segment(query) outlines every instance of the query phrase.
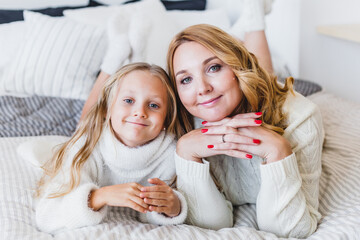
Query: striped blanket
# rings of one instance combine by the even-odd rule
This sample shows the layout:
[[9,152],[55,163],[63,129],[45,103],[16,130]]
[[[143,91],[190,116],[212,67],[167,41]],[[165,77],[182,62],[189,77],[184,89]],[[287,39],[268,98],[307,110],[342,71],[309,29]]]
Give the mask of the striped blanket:
[[[245,205],[235,208],[234,213],[235,224],[233,228],[228,228],[217,231],[204,229],[184,224],[176,226],[159,226],[139,223],[136,212],[129,209],[111,208],[108,215],[101,224],[72,230],[65,230],[52,235],[40,232],[36,228],[34,217],[34,201],[32,197],[36,183],[41,173],[40,169],[21,159],[16,150],[18,145],[33,138],[47,138],[47,136],[40,136],[36,137],[24,137],[0,138],[0,239],[97,239],[176,239],[180,240],[193,239],[279,239],[273,234],[257,230],[255,205]],[[324,120],[324,125],[326,133],[323,154],[323,172],[320,183],[320,210],[322,217],[317,230],[309,239],[360,239],[360,160],[358,153],[360,146],[360,128],[357,122],[360,117],[360,104],[349,102],[325,92],[321,92],[311,96],[312,100],[320,106]]]
[[75,129],[80,117],[84,101],[80,100],[51,97],[36,96],[28,97],[0,96],[0,137],[32,136],[49,135],[59,135],[70,136]]

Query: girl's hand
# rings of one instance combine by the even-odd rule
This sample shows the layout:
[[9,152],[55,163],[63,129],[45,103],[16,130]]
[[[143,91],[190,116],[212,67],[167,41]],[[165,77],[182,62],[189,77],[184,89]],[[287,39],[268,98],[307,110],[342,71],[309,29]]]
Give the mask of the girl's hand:
[[[222,133],[222,141],[213,144],[213,148],[214,152],[220,152],[227,155],[240,158],[252,158],[252,155],[257,155],[267,160],[267,162],[274,162],[282,159],[293,153],[289,142],[283,137],[275,132],[260,126],[262,122],[257,122],[259,126],[250,126],[244,127],[242,118],[238,115],[237,115],[231,119],[225,119],[219,122],[207,123],[206,126],[212,126],[204,135],[212,135],[216,136]],[[231,130],[227,129],[230,127],[234,129]]]
[[155,186],[142,187],[141,190],[140,197],[144,199],[144,202],[150,205],[149,208],[150,211],[154,211],[159,213],[163,213],[170,217],[174,217],[179,215],[181,210],[181,206],[180,201],[177,196],[174,192],[171,187],[170,187],[164,182],[157,178],[153,178],[148,180],[148,182],[155,185]]
[[[231,118],[224,118],[223,120],[216,122],[203,122],[204,128],[200,129],[196,129],[182,136],[178,141],[176,150],[178,155],[183,158],[189,160],[190,160],[202,163],[201,159],[207,157],[222,154],[231,155],[235,154],[234,150],[220,151],[221,150],[214,151],[214,146],[223,142],[222,138],[224,134],[237,134],[238,132],[237,128],[241,127],[256,126],[261,126],[261,120],[257,120],[261,115],[261,113],[247,113],[245,114],[239,114]],[[239,141],[249,144],[255,144],[252,139],[246,137],[242,137]],[[239,157],[244,158],[247,153],[244,153]],[[217,133],[213,132],[212,128],[215,128]],[[235,153],[238,155],[238,151]]]
[[127,183],[123,184],[106,186],[99,189],[95,190],[90,194],[89,201],[89,207],[95,210],[98,210],[105,205],[121,207],[128,207],[140,212],[146,213],[148,209],[148,206],[143,200],[140,196],[141,190],[140,190],[143,186],[137,183]]

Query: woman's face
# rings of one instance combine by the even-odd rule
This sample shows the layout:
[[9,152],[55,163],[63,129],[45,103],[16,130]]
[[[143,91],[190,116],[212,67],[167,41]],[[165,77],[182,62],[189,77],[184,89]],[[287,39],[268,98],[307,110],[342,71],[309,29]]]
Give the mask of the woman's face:
[[218,121],[230,115],[240,103],[243,96],[242,92],[239,87],[239,84],[231,68],[225,64],[210,51],[199,43],[193,41],[186,42],[179,46],[175,52],[173,64],[177,88],[179,95],[181,101],[185,107],[192,115],[207,121]]

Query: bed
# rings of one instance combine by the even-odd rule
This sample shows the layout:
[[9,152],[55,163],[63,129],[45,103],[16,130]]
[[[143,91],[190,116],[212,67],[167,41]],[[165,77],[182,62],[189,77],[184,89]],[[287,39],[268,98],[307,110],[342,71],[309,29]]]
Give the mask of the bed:
[[[35,219],[33,193],[42,170],[33,163],[26,160],[18,148],[21,144],[34,139],[46,141],[55,141],[64,140],[72,134],[80,117],[82,107],[96,77],[106,46],[106,31],[100,27],[106,20],[106,16],[115,11],[123,11],[121,6],[116,8],[106,7],[69,10],[68,15],[58,19],[50,19],[50,17],[31,13],[23,21],[0,25],[0,56],[9,56],[8,60],[0,59],[0,216],[0,239],[180,239],[279,239],[273,234],[257,230],[255,206],[250,204],[234,208],[234,227],[214,231],[185,224],[174,226],[159,226],[140,223],[134,210],[120,208],[111,208],[107,216],[101,224],[72,230],[64,230],[52,235],[41,232],[36,228]],[[360,104],[346,100],[326,91],[319,86],[308,81],[295,80],[295,89],[318,105],[322,113],[325,131],[325,138],[322,159],[322,173],[320,183],[320,204],[319,209],[322,216],[317,231],[307,239],[360,239],[360,159],[357,153],[360,148],[360,128],[356,121],[360,118]],[[226,28],[226,22],[215,21],[224,13],[213,11],[204,13],[175,11],[172,15],[157,15],[168,19],[159,28],[163,29],[173,26],[176,18],[186,16],[187,22],[177,23],[180,28],[192,23],[193,19],[209,23],[219,24]],[[18,34],[25,29],[30,31],[25,34]],[[56,35],[57,29],[62,32],[61,36]],[[94,14],[98,14],[96,20],[92,22]],[[82,32],[75,36],[73,32]],[[78,45],[79,41],[86,44]],[[157,48],[161,48],[163,41]]]

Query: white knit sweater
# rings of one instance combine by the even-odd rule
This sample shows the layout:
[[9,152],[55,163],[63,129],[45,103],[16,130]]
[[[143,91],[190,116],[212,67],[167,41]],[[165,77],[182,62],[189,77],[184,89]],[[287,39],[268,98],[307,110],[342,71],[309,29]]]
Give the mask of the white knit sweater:
[[[293,237],[304,238],[310,235],[316,230],[318,222],[321,216],[318,210],[319,181],[321,173],[321,157],[324,134],[320,112],[315,104],[299,94],[295,96],[289,94],[283,107],[283,111],[288,114],[288,125],[283,136],[290,142],[293,154],[277,162],[261,165],[262,159],[255,156],[250,160],[246,159],[238,159],[223,155],[208,158],[209,163],[203,159],[203,164],[185,160],[177,155],[175,159],[178,185],[178,189],[183,192],[188,202],[189,211],[187,222],[206,228],[217,229],[233,226],[232,213],[232,205],[239,205],[247,203],[256,203],[258,226],[260,230],[271,232],[280,237]],[[209,173],[210,166],[224,192],[224,196],[218,191]]]
[[[133,182],[139,183],[145,186],[150,186],[146,179],[157,177],[164,181],[170,180],[175,176],[174,153],[176,143],[173,136],[167,134],[163,131],[156,139],[145,145],[134,148],[129,148],[124,145],[115,138],[108,129],[105,129],[91,156],[84,165],[81,171],[81,178],[80,185],[68,194],[62,197],[49,199],[47,196],[58,189],[61,184],[69,182],[70,172],[70,168],[73,156],[82,145],[84,139],[82,138],[76,143],[67,157],[62,173],[57,176],[46,188],[44,193],[37,202],[36,207],[36,223],[40,230],[53,233],[64,228],[76,228],[90,225],[99,224],[107,214],[107,208],[106,206],[98,211],[94,211],[88,207],[88,197],[90,192],[103,186]],[[174,191],[177,195],[181,203],[181,213],[176,217],[171,218],[155,212],[149,212],[145,214],[140,214],[140,219],[155,224],[163,225],[170,224],[179,224],[183,223],[187,215],[187,203],[181,193]]]

